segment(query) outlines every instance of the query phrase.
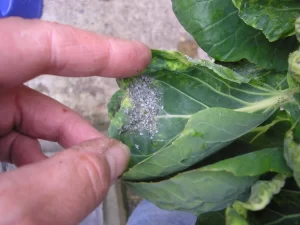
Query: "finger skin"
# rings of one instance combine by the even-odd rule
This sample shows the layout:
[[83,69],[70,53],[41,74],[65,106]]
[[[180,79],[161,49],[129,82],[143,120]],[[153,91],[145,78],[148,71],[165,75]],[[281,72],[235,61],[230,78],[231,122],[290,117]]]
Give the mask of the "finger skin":
[[14,131],[13,131],[8,134],[0,138],[0,161],[4,161],[15,164],[18,167],[43,160],[47,158],[41,151],[41,147],[37,139],[31,138],[27,136]]
[[[12,224],[50,225],[54,224],[59,225],[72,225],[77,224],[81,221],[95,208],[102,202],[112,181],[116,179],[126,168],[129,156],[129,152],[127,148],[119,145],[116,140],[105,138],[101,138],[88,141],[80,145],[64,151],[49,159],[33,164],[22,167],[17,170],[0,175],[0,206],[1,224],[5,225]],[[113,156],[109,160],[107,155]],[[110,161],[113,157],[114,162]]]
[[74,77],[83,76],[127,77],[134,75],[140,72],[150,63],[151,57],[151,53],[148,47],[141,43],[136,41],[122,40],[115,38],[98,35],[69,26],[56,23],[37,20],[28,20],[17,18],[0,19],[0,30],[5,31],[0,33],[0,47],[1,51],[0,64],[0,87],[5,88],[16,86],[41,74],[51,74],[63,76],[70,76]]
[[[131,76],[140,72],[149,64],[151,57],[149,49],[144,45],[138,42],[121,40],[97,35],[67,26],[43,21],[12,18],[0,20],[0,29],[6,32],[0,32],[0,106],[0,118],[6,118],[0,121],[0,135],[2,139],[0,145],[5,150],[0,155],[4,160],[8,160],[24,166],[14,171],[0,175],[0,211],[1,219],[0,224],[62,224],[66,225],[77,224],[91,212],[103,199],[110,185],[126,168],[129,156],[128,149],[114,140],[108,138],[101,134],[78,115],[68,108],[53,100],[23,86],[22,83],[41,74],[53,74],[61,76],[93,76],[124,77]],[[88,141],[64,151],[49,159],[45,159],[39,156],[37,138],[56,141],[66,147],[72,146],[86,140],[99,137],[97,139]],[[22,155],[31,149],[36,153],[27,158]]]
[[93,127],[79,115],[67,107],[49,97],[27,87],[24,86],[7,90],[0,90],[0,105],[6,105],[0,108],[0,118],[7,118],[4,120],[0,120],[0,137],[14,130],[35,139],[42,139],[57,142],[65,148],[75,145],[87,140],[104,136]]

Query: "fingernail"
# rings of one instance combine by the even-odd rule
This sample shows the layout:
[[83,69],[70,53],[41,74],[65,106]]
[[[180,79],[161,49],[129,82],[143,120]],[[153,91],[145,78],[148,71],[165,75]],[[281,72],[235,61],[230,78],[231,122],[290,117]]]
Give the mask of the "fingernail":
[[109,165],[111,174],[111,180],[113,181],[115,180],[126,170],[130,155],[130,151],[128,147],[125,145],[121,143],[119,143],[109,148],[105,153],[105,155]]

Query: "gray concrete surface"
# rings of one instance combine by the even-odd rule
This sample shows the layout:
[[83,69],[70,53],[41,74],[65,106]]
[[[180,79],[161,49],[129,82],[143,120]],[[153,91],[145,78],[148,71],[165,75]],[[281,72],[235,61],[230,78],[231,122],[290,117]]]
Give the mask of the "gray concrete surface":
[[[169,49],[177,50],[177,44],[186,34],[184,30],[175,17],[172,11],[170,0],[81,0],[45,0],[45,4],[43,16],[44,20],[56,21],[101,34],[142,41],[152,48]],[[28,82],[28,85],[52,97],[74,109],[85,117],[101,130],[105,130],[107,127],[108,119],[106,106],[111,96],[117,89],[117,85],[113,79],[96,77],[90,78],[65,78],[49,76],[43,76]]]
[[[59,22],[101,34],[142,41],[152,48],[176,50],[179,46],[183,52],[188,51],[195,51],[191,56],[197,57],[198,53],[202,54],[201,50],[184,42],[189,36],[180,25],[172,11],[171,4],[171,0],[76,0],[45,0],[44,12],[42,19]],[[106,132],[109,122],[107,114],[107,104],[112,94],[118,89],[114,79],[96,77],[90,78],[65,78],[48,75],[43,75],[27,83],[27,85],[57,100],[70,107],[82,115],[101,131]],[[126,219],[122,197],[119,184],[115,184],[111,189],[107,198],[104,203],[87,218],[82,224],[89,225],[100,225],[102,220],[107,225],[125,225]],[[62,149],[57,143],[41,142],[45,152],[52,153]]]
[[91,31],[102,34],[115,36],[123,38],[141,40],[152,48],[175,49],[180,38],[185,32],[173,14],[171,6],[171,0],[91,0],[79,0],[75,1],[69,0],[45,0],[45,10],[43,16],[44,19],[62,22],[60,23],[68,24]]
[[124,225],[126,224],[127,216],[123,193],[122,186],[120,181],[117,181],[110,189],[106,198],[104,202],[103,203],[103,223],[106,225],[115,225],[113,224],[120,225]]

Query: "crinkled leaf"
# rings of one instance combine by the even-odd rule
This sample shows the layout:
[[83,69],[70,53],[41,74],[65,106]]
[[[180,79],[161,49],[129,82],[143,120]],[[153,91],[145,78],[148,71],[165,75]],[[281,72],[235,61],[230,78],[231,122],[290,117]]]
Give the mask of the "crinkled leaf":
[[[284,175],[278,175],[273,178],[273,179],[269,181],[261,180],[257,181],[251,188],[251,194],[249,199],[245,202],[240,202],[238,201],[233,204],[233,206],[238,212],[238,209],[243,210],[243,209],[247,210],[256,211],[263,210],[271,201],[274,195],[278,194],[281,190],[285,183],[286,176]],[[239,214],[243,214],[245,213],[241,213]]]
[[245,23],[257,29],[262,31],[269,41],[273,42],[279,39],[295,34],[295,27],[294,25],[296,20],[300,14],[300,2],[297,0],[236,0],[232,0],[235,5],[238,9],[240,18],[242,18]]
[[289,64],[289,73],[294,79],[294,80],[298,82],[299,85],[300,81],[300,50],[299,50],[297,51],[296,51],[291,54],[290,54],[288,62]]
[[283,106],[285,110],[295,121],[299,118],[300,112],[300,94],[298,93],[293,93],[295,94],[291,94],[291,101],[283,105]]
[[[298,50],[290,54],[288,62],[288,77],[290,86],[293,87],[299,86],[300,82],[300,50]],[[298,40],[300,43],[300,17],[299,17],[296,22],[295,26],[296,34]],[[300,106],[300,103],[299,104]]]
[[286,136],[284,142],[284,153],[285,159],[290,168],[293,170],[294,179],[295,179],[299,187],[300,187],[300,144],[294,137],[294,128],[293,128],[286,133]]
[[290,88],[292,88],[296,90],[293,94],[292,92],[290,97],[291,101],[283,105],[288,114],[296,120],[299,118],[300,112],[300,95],[298,91],[300,86],[300,50],[298,50],[290,54],[288,62],[289,64],[289,68],[287,76],[287,82]]
[[294,88],[298,86],[298,84],[295,79],[291,76],[292,75],[288,73],[287,76],[287,81],[290,88]]
[[[192,72],[196,67],[205,69],[206,68],[211,70],[219,76],[227,80],[237,83],[244,83],[249,81],[249,78],[246,76],[241,76],[238,72],[242,71],[239,69],[237,73],[229,67],[219,65],[207,60],[201,60],[193,59],[184,55],[179,52],[174,51],[152,50],[152,63],[148,67],[144,73],[151,73],[161,71],[170,71],[178,73],[185,72],[185,73]],[[242,67],[243,65],[239,66]]]
[[300,42],[300,17],[296,20],[295,24],[295,28],[297,40]]
[[122,90],[118,90],[112,97],[108,105],[108,110],[109,118],[112,119],[113,119],[113,116],[114,118],[116,112],[120,109],[121,105],[120,105],[125,96],[126,92]]
[[258,178],[258,176],[267,172],[274,172],[286,174],[291,172],[284,162],[282,150],[277,149],[267,149],[255,152],[228,159],[197,169],[185,172],[165,180],[154,182],[125,182],[131,189],[144,198],[154,203],[159,207],[170,210],[182,210],[191,212],[197,214],[220,210],[225,208],[234,201],[238,199],[243,200],[247,197],[249,189]]
[[[248,219],[251,225],[286,225],[299,224],[300,218],[300,191],[297,187],[292,184],[292,187],[288,184],[282,189],[280,193],[274,196],[271,203],[264,210],[257,212],[248,212]],[[294,181],[290,180],[289,183],[294,183]]]
[[272,199],[274,195],[278,194],[282,188],[285,184],[286,176],[281,174],[275,176],[272,180],[266,181],[268,180],[260,180],[255,183],[251,188],[251,193],[250,197],[246,202],[236,201],[233,206],[226,209],[226,218],[227,224],[233,224],[231,225],[237,224],[237,225],[241,224],[250,225],[247,220],[248,214],[248,210],[253,211],[259,211],[264,209],[268,206]]
[[230,207],[228,207],[225,212],[226,218],[226,225],[249,225],[249,224],[244,217],[241,216],[234,208]]
[[[288,184],[282,189],[280,193],[274,196],[270,204],[264,209],[260,211],[254,212],[249,211],[247,216],[247,220],[250,225],[288,225],[299,224],[300,218],[300,191],[296,184],[295,185],[293,180],[289,179]],[[216,212],[212,212],[201,215],[198,218],[197,225],[225,225],[225,210]],[[240,211],[238,215],[243,215]]]
[[264,35],[262,31],[256,29],[246,24],[238,15],[238,10],[234,5],[231,0],[173,0],[173,9],[178,19],[185,28],[195,39],[203,50],[207,52],[209,55],[217,60],[229,62],[233,62],[245,59],[266,69],[275,69],[281,71],[286,71],[288,66],[287,61],[289,53],[295,50],[298,44],[296,38],[293,36],[285,39],[270,43]]

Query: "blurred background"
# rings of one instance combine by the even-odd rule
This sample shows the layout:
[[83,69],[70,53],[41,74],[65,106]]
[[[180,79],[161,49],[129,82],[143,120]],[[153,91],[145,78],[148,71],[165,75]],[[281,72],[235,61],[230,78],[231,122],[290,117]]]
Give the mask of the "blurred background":
[[[172,10],[172,5],[171,0],[75,0],[44,0],[44,7],[42,17],[43,20],[54,21],[101,34],[142,41],[151,48],[171,50],[177,50],[193,58],[202,58],[207,55],[200,49],[196,43],[185,31],[176,18]],[[109,125],[109,121],[107,111],[107,105],[112,95],[118,88],[114,79],[96,77],[88,78],[65,78],[48,75],[43,75],[28,82],[27,85],[59,101],[78,112],[95,126],[99,130],[107,134],[107,129]],[[104,203],[82,222],[82,225],[125,225],[128,217],[141,199],[118,182],[111,189]],[[41,141],[43,150],[49,157],[62,149],[57,143]],[[3,164],[0,171],[15,169],[12,165]]]

